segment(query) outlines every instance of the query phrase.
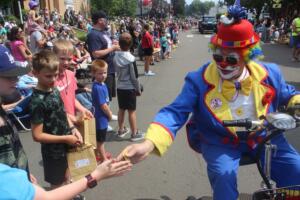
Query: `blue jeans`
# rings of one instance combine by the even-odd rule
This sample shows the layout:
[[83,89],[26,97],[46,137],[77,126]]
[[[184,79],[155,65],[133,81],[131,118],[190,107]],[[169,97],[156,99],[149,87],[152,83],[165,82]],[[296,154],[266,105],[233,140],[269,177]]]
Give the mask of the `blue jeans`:
[[92,101],[91,93],[87,92],[81,92],[83,93],[76,94],[76,98],[82,105],[83,106],[87,109],[93,112],[93,108]]

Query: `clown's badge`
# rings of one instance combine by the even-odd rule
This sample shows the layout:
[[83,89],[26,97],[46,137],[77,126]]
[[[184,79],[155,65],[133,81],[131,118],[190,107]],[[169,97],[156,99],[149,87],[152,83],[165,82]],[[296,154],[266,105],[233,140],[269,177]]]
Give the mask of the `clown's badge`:
[[210,103],[210,107],[213,109],[217,109],[221,107],[222,106],[222,102],[221,99],[217,98],[213,98],[215,99],[212,99]]

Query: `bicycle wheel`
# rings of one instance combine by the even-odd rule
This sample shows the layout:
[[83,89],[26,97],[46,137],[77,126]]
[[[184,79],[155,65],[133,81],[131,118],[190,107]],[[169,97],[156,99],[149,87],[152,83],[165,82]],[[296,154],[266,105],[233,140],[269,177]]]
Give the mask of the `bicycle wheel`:
[[269,190],[262,190],[256,191],[253,195],[253,200],[300,200],[300,185],[295,185],[293,186],[284,187],[280,188],[277,188]]

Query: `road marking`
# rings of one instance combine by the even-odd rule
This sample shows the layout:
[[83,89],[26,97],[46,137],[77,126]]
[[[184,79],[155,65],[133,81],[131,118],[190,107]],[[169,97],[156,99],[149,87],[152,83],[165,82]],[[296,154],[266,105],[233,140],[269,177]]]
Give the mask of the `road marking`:
[[189,38],[193,38],[195,36],[193,35],[188,35],[185,37]]
[[205,38],[211,38],[212,35],[210,34],[208,35],[204,35]]

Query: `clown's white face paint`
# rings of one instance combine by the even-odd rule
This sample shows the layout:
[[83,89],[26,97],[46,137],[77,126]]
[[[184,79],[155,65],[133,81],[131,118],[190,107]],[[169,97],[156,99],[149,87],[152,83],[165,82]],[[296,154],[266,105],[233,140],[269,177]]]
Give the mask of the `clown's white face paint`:
[[225,68],[221,67],[218,65],[217,64],[218,70],[218,71],[221,77],[226,80],[230,80],[237,77],[239,75],[240,71],[240,67],[238,66],[226,66]]
[[[221,62],[216,62],[218,71],[220,76],[223,78],[221,79],[230,80],[237,78],[240,74],[242,70],[244,67],[243,65],[240,65],[240,57],[238,53],[233,51],[229,52],[222,51],[219,49],[217,49],[215,53],[223,56],[223,61]],[[226,57],[228,57],[228,56],[236,58],[238,62],[236,65],[232,65],[226,62]]]

